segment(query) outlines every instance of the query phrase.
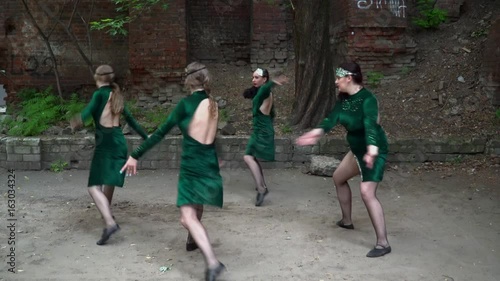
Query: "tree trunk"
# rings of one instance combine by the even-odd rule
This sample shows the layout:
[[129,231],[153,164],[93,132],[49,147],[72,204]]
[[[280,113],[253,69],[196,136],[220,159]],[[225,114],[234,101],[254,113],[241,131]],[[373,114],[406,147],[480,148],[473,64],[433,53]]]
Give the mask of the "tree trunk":
[[296,125],[299,129],[314,127],[320,123],[326,116],[330,112],[335,101],[335,81],[333,59],[333,51],[330,42],[330,26],[332,11],[332,0],[294,0],[293,2],[295,12],[294,17],[295,77],[295,98],[292,111],[292,125]]

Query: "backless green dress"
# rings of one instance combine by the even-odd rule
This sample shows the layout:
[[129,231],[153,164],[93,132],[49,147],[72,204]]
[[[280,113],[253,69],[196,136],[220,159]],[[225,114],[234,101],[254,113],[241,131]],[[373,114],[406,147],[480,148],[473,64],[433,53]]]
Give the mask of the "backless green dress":
[[222,178],[220,174],[218,158],[216,152],[215,143],[209,144],[203,144],[192,138],[189,134],[188,129],[192,118],[199,104],[208,97],[206,91],[198,91],[182,99],[165,121],[158,129],[131,154],[133,158],[138,159],[147,151],[163,139],[166,134],[176,125],[179,127],[183,135],[181,160],[179,176],[177,204],[178,207],[185,205],[210,205],[222,207],[223,203],[223,193]]
[[275,161],[275,149],[274,134],[275,136],[273,121],[275,115],[274,108],[274,103],[272,107],[270,115],[266,115],[261,112],[260,108],[263,103],[271,94],[271,89],[275,84],[274,82],[270,81],[261,86],[252,101],[253,128],[253,132],[250,137],[245,151],[245,155],[251,155],[258,159],[269,161]]
[[[94,92],[92,99],[81,114],[81,119],[85,121],[92,117],[95,125],[95,148],[93,157],[91,163],[90,172],[88,182],[88,187],[99,185],[105,185],[123,187],[125,174],[120,174],[120,170],[126,162],[127,158],[127,144],[124,136],[121,127],[105,127],[100,124],[100,118],[105,107],[109,99],[112,88],[109,86],[103,86]],[[143,139],[147,139],[147,134],[132,116],[128,109],[125,106],[122,113],[126,121]]]
[[[326,133],[339,123],[345,127],[347,131],[347,140],[351,150],[356,157],[361,173],[362,181],[369,181],[380,182],[383,178],[385,164],[388,151],[388,144],[386,135],[383,129],[378,122],[378,103],[376,97],[366,89],[364,88],[355,94],[347,97],[346,99],[338,100],[333,110],[328,117],[323,120],[319,127],[323,129]],[[373,145],[379,147],[379,153],[376,158],[372,169],[367,168],[363,158],[367,151],[367,145]]]

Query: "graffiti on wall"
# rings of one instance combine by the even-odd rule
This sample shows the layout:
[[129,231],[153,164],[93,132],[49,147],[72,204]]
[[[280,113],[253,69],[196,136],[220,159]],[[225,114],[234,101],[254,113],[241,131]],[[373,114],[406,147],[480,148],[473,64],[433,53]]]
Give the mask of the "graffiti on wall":
[[10,75],[23,75],[27,73],[33,76],[38,76],[36,77],[45,76],[54,76],[53,68],[54,70],[54,64],[52,58],[48,56],[42,54],[38,55],[31,55],[27,57],[21,65],[16,65],[16,59],[17,61],[16,55],[11,55]]
[[386,9],[390,10],[392,14],[393,14],[397,17],[406,17],[406,8],[407,10],[406,1],[404,0],[355,0],[357,3],[357,7],[360,9],[367,10],[372,8],[379,9]]

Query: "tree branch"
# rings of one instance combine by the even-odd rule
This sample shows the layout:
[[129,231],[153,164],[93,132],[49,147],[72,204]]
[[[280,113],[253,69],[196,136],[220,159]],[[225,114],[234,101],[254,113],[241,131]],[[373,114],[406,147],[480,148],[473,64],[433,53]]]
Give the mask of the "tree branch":
[[62,26],[64,30],[67,34],[72,40],[71,41],[77,50],[77,51],[81,56],[87,65],[91,73],[93,72],[92,69],[92,64],[91,62],[83,51],[79,44],[78,45],[78,40],[74,34],[67,28],[61,20],[60,17],[55,17],[47,7],[45,4],[39,4],[42,10],[54,20]]
[[27,2],[25,0],[21,0],[21,1],[25,8],[26,12],[28,15],[32,23],[35,27],[42,38],[48,50],[54,65],[54,72],[56,79],[56,84],[59,96],[62,100],[62,92],[60,82],[59,72],[57,66],[57,61],[56,59],[49,41],[49,38],[45,35],[36,21],[28,6]]

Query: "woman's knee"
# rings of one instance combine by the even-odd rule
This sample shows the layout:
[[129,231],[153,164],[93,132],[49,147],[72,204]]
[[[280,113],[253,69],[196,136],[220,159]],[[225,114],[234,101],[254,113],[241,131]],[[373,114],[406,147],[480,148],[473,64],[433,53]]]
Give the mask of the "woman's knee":
[[360,194],[361,196],[363,201],[366,202],[372,200],[376,198],[375,191],[376,193],[376,183],[375,185],[371,184],[362,184],[360,188]]
[[254,157],[250,155],[244,155],[243,158],[243,160],[247,163],[254,161]]
[[181,207],[181,212],[180,221],[181,225],[182,225],[186,228],[194,221],[192,220],[197,220],[196,211],[194,208],[189,208],[189,209],[185,207],[186,208]]
[[347,183],[347,181],[345,177],[342,173],[337,170],[333,174],[333,178],[334,184],[337,188],[338,187]]

